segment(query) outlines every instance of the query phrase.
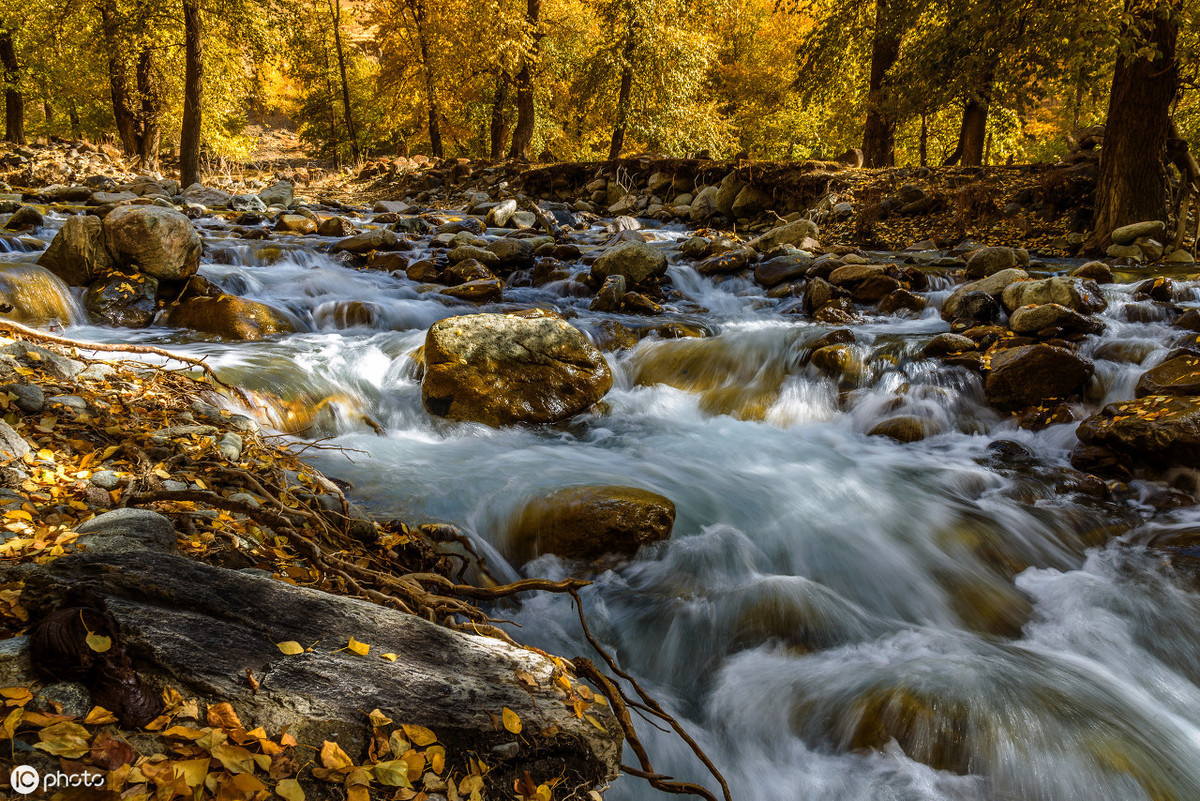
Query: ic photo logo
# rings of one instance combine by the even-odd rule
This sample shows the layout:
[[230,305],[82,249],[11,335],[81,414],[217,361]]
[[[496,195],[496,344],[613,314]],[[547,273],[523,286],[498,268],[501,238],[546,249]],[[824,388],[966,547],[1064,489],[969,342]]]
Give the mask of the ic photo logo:
[[17,766],[11,772],[9,777],[12,788],[18,793],[22,795],[27,795],[35,791],[40,786],[40,775],[36,768],[29,766]]
[[29,766],[16,766],[10,773],[9,780],[14,791],[21,795],[28,795],[41,788],[45,790],[60,788],[103,788],[106,783],[105,777],[97,773],[87,773],[67,774],[61,771],[49,772],[43,777],[36,768]]

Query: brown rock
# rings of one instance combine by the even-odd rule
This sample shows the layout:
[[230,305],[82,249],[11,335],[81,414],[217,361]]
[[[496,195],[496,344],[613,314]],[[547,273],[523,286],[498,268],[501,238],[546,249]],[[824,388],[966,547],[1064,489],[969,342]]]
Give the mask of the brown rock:
[[1152,395],[1200,396],[1200,357],[1192,353],[1182,353],[1149,370],[1141,376],[1136,388],[1136,397],[1140,398]]
[[564,489],[529,502],[513,521],[509,536],[510,546],[517,562],[525,562],[540,554],[551,553],[567,559],[591,560],[609,554],[634,555],[641,546],[669,538],[676,515],[675,505],[663,495],[637,488],[616,486],[590,486]]
[[1009,348],[994,353],[985,383],[985,393],[989,402],[998,408],[1013,411],[1041,405],[1050,400],[1062,400],[1080,392],[1094,373],[1090,362],[1067,349],[1046,344],[1037,344]]
[[231,340],[255,340],[277,333],[290,333],[295,331],[294,324],[280,311],[265,304],[231,295],[222,295],[217,297],[198,297],[187,300],[172,309],[167,316],[166,324],[172,327],[187,328]]

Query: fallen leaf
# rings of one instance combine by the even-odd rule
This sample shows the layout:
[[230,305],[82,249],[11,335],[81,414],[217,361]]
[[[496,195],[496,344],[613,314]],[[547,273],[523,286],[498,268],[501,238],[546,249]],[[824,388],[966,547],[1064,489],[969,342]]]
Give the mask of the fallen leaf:
[[352,761],[349,757],[338,744],[330,741],[324,741],[320,753],[320,758],[323,766],[331,770],[345,770],[353,767]]
[[358,641],[353,637],[351,637],[346,649],[360,656],[365,656],[369,653],[370,645]]
[[207,710],[207,721],[210,726],[231,729],[238,729],[243,728],[242,724],[236,713],[228,702],[222,702],[217,704],[209,706]]
[[436,735],[429,729],[423,726],[408,724],[404,724],[402,727],[407,737],[416,745],[422,747],[431,745],[437,741]]
[[306,801],[306,795],[296,779],[292,778],[287,778],[279,781],[275,787],[274,792],[286,801]]
[[376,707],[369,715],[369,720],[372,726],[376,728],[381,728],[384,726],[390,725],[393,721],[385,715]]
[[502,711],[502,719],[504,728],[510,732],[516,734],[520,734],[522,730],[522,723],[517,713],[505,706]]
[[93,633],[89,633],[85,639],[88,648],[97,653],[104,653],[110,650],[112,646],[112,639],[106,636]]
[[33,747],[51,754],[72,759],[77,759],[89,752],[90,746],[88,741],[90,734],[83,726],[67,721],[62,721],[43,728],[39,733],[40,742]]
[[108,710],[99,706],[97,706],[90,710],[83,722],[87,725],[103,725],[117,722],[117,718]]
[[305,652],[305,648],[295,641],[286,641],[277,644],[278,649],[285,655],[298,655]]
[[206,758],[197,759],[177,762],[172,765],[175,777],[181,777],[188,788],[195,788],[203,784],[208,774],[208,768],[210,764],[210,759]]

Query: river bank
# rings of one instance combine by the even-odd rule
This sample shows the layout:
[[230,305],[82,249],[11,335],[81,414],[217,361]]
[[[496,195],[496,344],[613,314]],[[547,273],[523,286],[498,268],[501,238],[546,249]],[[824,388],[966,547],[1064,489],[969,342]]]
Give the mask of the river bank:
[[[743,797],[978,799],[1189,798],[1197,795],[1195,638],[1179,626],[1195,612],[1197,401],[1194,373],[1200,282],[1187,262],[1148,265],[1125,255],[1095,262],[1004,244],[928,242],[905,252],[841,244],[812,212],[762,213],[737,230],[650,212],[650,174],[627,195],[628,214],[582,210],[575,199],[540,200],[495,180],[490,191],[439,185],[404,189],[405,200],[284,196],[274,178],[255,193],[169,187],[154,177],[111,187],[134,197],[79,197],[34,210],[44,216],[5,260],[67,277],[51,307],[77,339],[156,345],[207,362],[222,380],[246,392],[241,411],[297,438],[343,449],[308,451],[315,466],[352,484],[349,496],[380,519],[454,523],[486,559],[497,580],[590,578],[579,594],[596,637],[689,728]],[[588,644],[570,600],[546,593],[504,610],[506,635],[551,653],[582,654]],[[119,316],[123,304],[98,304],[92,252],[107,254],[129,280],[147,274],[168,290],[137,295],[143,316]],[[675,736],[638,724],[659,771],[707,782]],[[121,228],[157,214],[170,221],[171,247],[132,253]],[[1169,237],[1151,221],[1119,236],[1144,255]],[[609,795],[642,799],[650,790],[622,779]],[[188,276],[153,276],[166,251]],[[234,304],[263,313],[228,315],[223,329],[209,322]],[[186,305],[212,309],[212,317],[177,314]],[[266,210],[220,208],[255,201]]]

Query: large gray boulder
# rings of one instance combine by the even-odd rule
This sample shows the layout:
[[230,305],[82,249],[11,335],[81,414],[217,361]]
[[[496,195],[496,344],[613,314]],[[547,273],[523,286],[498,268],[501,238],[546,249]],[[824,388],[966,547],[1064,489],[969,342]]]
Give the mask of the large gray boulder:
[[232,199],[232,194],[223,190],[212,187],[205,187],[199,183],[195,183],[186,188],[182,193],[183,202],[201,205],[209,209],[227,209]]
[[[319,749],[324,740],[336,741],[356,763],[365,758],[372,730],[367,713],[376,708],[396,722],[429,727],[449,754],[484,753],[490,766],[486,797],[501,797],[519,776],[518,768],[548,757],[554,759],[579,793],[616,776],[621,752],[620,727],[606,707],[595,705],[587,711],[603,728],[575,715],[554,681],[557,666],[546,656],[487,637],[460,633],[397,610],[151,550],[69,555],[29,574],[22,600],[35,619],[59,607],[72,591],[104,600],[137,671],[153,681],[169,682],[188,696],[210,703],[231,702],[247,729],[260,725],[273,734],[285,729],[305,747]],[[507,708],[518,714],[524,733],[515,735],[492,722]],[[295,641],[312,650],[288,656],[276,644]],[[371,647],[364,657],[345,649],[351,638]],[[245,679],[248,671],[260,681],[254,691]],[[395,654],[395,661],[379,658],[383,654]]]
[[636,284],[665,273],[667,268],[667,260],[662,251],[645,242],[626,241],[605,250],[596,260],[591,267],[591,276],[600,282],[612,275],[623,275],[629,284]]
[[99,276],[110,270],[112,266],[112,259],[105,245],[103,224],[100,218],[92,215],[77,215],[67,219],[46,250],[39,256],[37,263],[52,272],[69,285],[76,286],[86,286]]
[[290,206],[293,200],[294,194],[294,187],[292,183],[285,180],[278,180],[275,184],[259,192],[258,196],[261,201],[268,206],[272,205],[286,207]]
[[1006,247],[984,247],[973,252],[967,260],[966,269],[967,278],[976,279],[984,278],[1004,270],[1025,268],[1029,266],[1030,259],[1027,252],[1023,249],[1017,249]]
[[1126,246],[1134,244],[1139,238],[1146,237],[1161,239],[1166,233],[1166,224],[1160,220],[1150,220],[1131,224],[1117,228],[1111,234],[1112,241],[1119,246]]
[[106,244],[115,263],[119,266],[145,273],[160,280],[179,281],[190,277],[197,272],[202,251],[201,239],[186,216],[170,208],[143,205],[118,207],[106,216],[103,223]]
[[480,422],[494,426],[555,423],[584,411],[600,400],[612,385],[612,375],[605,359],[581,332],[556,315],[534,314],[521,315],[483,314],[454,317],[435,323],[428,331],[424,348],[425,370],[422,385],[424,407],[433,414],[455,420]]

